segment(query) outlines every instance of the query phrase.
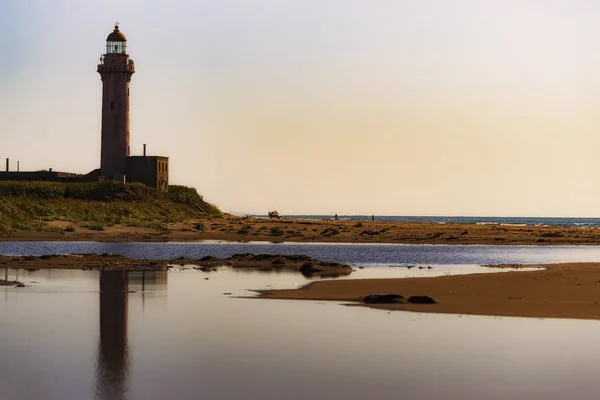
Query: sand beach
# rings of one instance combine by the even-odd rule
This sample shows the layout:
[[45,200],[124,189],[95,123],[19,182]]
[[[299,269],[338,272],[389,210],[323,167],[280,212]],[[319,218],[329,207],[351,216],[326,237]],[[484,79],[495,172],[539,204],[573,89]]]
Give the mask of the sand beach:
[[137,227],[122,225],[104,225],[101,230],[88,224],[59,220],[47,222],[55,231],[29,231],[17,230],[0,234],[0,241],[91,241],[114,242],[188,242],[205,240],[230,241],[307,242],[338,243],[385,243],[408,244],[467,244],[490,245],[600,245],[600,230],[586,227],[509,226],[505,225],[449,224],[407,222],[310,220],[296,219],[269,219],[226,215],[220,218],[209,218],[178,223],[167,224],[159,230],[151,228]]
[[[349,302],[356,305],[361,304],[364,297],[373,293],[390,293],[399,294],[405,297],[426,295],[431,297],[438,303],[434,304],[371,304],[367,306],[380,309],[438,313],[547,318],[600,319],[600,263],[567,263],[563,264],[539,265],[543,269],[535,271],[514,271],[489,274],[478,274],[424,278],[371,279],[313,282],[299,289],[262,291],[262,298],[278,299],[323,300]],[[502,268],[507,266],[495,266],[492,268]]]

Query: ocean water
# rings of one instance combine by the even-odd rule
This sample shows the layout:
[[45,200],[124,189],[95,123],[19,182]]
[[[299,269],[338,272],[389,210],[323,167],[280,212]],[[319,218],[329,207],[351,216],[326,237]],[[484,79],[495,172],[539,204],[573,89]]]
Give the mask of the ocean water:
[[[449,223],[466,224],[512,225],[517,226],[550,226],[573,227],[600,227],[600,218],[549,217],[488,217],[466,216],[384,216],[374,215],[376,221],[397,222]],[[283,218],[293,218],[315,220],[334,219],[335,215],[284,215]],[[340,215],[339,214],[338,219],[362,221],[371,220],[373,215]],[[264,215],[255,215],[258,217],[267,217]]]

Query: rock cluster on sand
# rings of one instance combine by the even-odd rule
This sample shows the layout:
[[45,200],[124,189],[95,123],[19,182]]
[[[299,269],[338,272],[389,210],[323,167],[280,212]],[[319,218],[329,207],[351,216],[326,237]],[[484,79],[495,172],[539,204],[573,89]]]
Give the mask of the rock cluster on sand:
[[363,298],[363,302],[367,304],[384,304],[399,303],[422,304],[434,304],[437,302],[429,296],[411,296],[407,299],[404,298],[404,296],[396,294],[370,294]]
[[224,266],[229,266],[233,268],[242,268],[266,270],[288,270],[301,272],[304,276],[336,276],[350,274],[353,270],[350,266],[336,263],[319,261],[303,255],[236,254],[228,258],[221,259],[211,256],[207,256],[200,259],[190,259],[182,257],[169,260],[160,260],[136,259],[112,254],[107,253],[103,254],[82,254],[60,255],[26,256],[15,257],[11,256],[0,256],[0,267],[36,269],[47,268],[82,269],[121,270],[165,270],[174,265],[193,265],[200,266],[202,271],[214,270],[215,267]]
[[248,254],[235,254],[229,258],[220,259],[215,257],[207,256],[193,262],[196,264],[205,267],[212,267],[226,265],[235,268],[245,268],[265,270],[276,270],[281,269],[298,271],[307,276],[333,276],[346,275],[350,274],[353,270],[350,266],[332,262],[319,261],[304,255],[281,255],[261,254],[257,255],[246,253]]

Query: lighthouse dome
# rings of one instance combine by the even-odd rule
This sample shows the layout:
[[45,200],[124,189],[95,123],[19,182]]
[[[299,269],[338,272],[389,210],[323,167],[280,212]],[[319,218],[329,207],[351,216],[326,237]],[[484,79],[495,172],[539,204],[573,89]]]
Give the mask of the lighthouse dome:
[[105,40],[112,42],[122,42],[127,41],[126,37],[123,33],[119,31],[119,27],[120,26],[116,25],[114,31],[108,35],[107,39]]

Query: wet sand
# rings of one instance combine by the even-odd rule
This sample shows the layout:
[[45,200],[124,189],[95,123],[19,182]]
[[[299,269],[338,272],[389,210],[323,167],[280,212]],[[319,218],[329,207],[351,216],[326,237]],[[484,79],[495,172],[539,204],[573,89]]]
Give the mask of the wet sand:
[[505,245],[600,245],[600,230],[591,228],[516,226],[464,224],[408,223],[397,222],[312,220],[245,218],[225,215],[225,217],[169,224],[162,230],[119,225],[107,226],[101,231],[89,229],[86,224],[63,220],[52,221],[48,223],[53,229],[61,230],[69,226],[74,227],[74,232],[61,231],[57,232],[18,231],[0,234],[0,241],[91,241],[114,242],[160,242],[175,241],[184,242],[205,240],[226,241],[314,242],[333,243],[385,243],[408,244],[466,244]]
[[374,293],[393,293],[405,296],[426,295],[436,300],[438,304],[372,304],[367,306],[379,309],[439,313],[548,318],[600,319],[600,263],[567,263],[563,264],[544,265],[545,269],[537,271],[519,271],[425,278],[377,279],[326,281],[315,282],[299,289],[261,291],[262,297],[276,299],[320,300],[349,301],[357,305],[362,303],[364,296]]

